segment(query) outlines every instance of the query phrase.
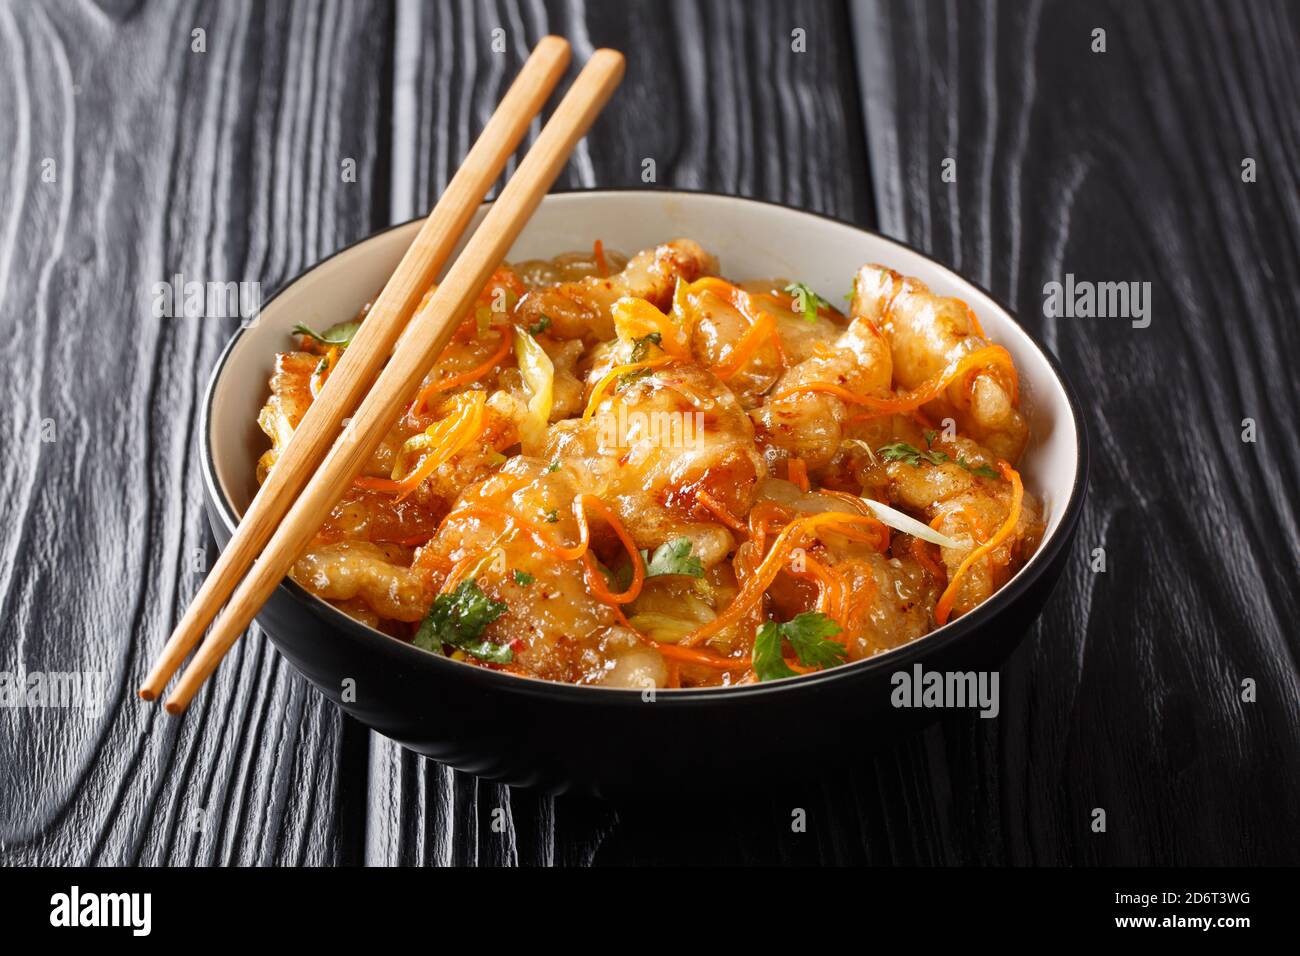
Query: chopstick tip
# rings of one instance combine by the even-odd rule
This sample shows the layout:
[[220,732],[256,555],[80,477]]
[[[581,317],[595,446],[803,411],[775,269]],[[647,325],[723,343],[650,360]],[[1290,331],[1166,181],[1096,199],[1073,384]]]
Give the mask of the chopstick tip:
[[615,83],[620,82],[627,70],[628,60],[622,53],[609,47],[602,47],[590,55],[591,59],[585,62],[589,66],[594,66],[603,72],[611,75]]
[[139,698],[145,701],[152,701],[156,699],[157,695],[153,688],[143,686],[138,689],[138,694]]

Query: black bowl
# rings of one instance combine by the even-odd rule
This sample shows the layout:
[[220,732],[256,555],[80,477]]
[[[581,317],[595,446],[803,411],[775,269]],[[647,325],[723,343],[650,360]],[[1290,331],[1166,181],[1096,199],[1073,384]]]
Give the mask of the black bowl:
[[[721,252],[725,272],[733,275],[788,274],[828,284],[834,274],[852,275],[850,262],[881,261],[972,303],[991,337],[1010,348],[1017,361],[1034,430],[1025,482],[1046,501],[1050,526],[1037,554],[1002,590],[978,609],[910,644],[873,658],[798,678],[732,688],[640,691],[567,685],[523,678],[436,656],[356,622],[287,579],[256,618],[283,655],[325,695],[358,720],[411,749],[464,771],[510,784],[611,795],[659,793],[689,785],[744,785],[813,774],[935,717],[940,711],[893,706],[898,673],[993,671],[1031,628],[1070,556],[1087,485],[1088,441],[1075,395],[1054,359],[990,295],[904,245],[838,221],[772,204],[707,194],[660,191],[596,191],[549,196],[515,250],[516,258],[563,251],[601,235],[608,246],[630,248],[686,234]],[[228,542],[237,521],[236,499],[251,497],[252,463],[263,446],[254,425],[273,351],[284,347],[292,323],[314,319],[323,325],[350,316],[381,283],[414,232],[407,223],[360,241],[301,275],[265,304],[259,323],[236,334],[218,361],[205,399],[202,449],[208,515],[221,548]],[[727,222],[735,235],[780,234],[796,247],[794,268],[775,268],[790,261],[786,242],[781,254],[761,251],[739,268],[728,269]],[[1035,470],[1051,485],[1034,487]]]

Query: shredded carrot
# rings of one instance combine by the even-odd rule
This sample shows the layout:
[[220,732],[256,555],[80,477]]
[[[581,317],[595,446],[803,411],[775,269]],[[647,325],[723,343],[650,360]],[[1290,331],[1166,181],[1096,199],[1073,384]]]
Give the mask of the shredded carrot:
[[766,536],[769,532],[780,532],[792,519],[792,512],[774,501],[764,500],[754,505],[749,512],[747,529],[749,537],[760,555],[765,550]]
[[490,373],[509,353],[513,344],[513,333],[508,325],[494,326],[501,337],[501,344],[486,362],[464,373],[450,376],[430,383],[423,388],[411,406],[410,411],[413,416],[422,413],[428,401],[436,394],[477,380]]
[[1005,374],[1010,387],[1012,404],[1018,404],[1019,396],[1018,378],[1010,353],[1001,346],[989,345],[968,353],[953,362],[937,376],[914,389],[890,398],[882,398],[857,394],[841,386],[825,382],[808,382],[783,391],[774,396],[772,400],[779,400],[803,392],[811,391],[832,394],[851,404],[865,405],[881,413],[905,413],[917,409],[940,396],[945,389],[964,374],[984,372],[996,367]]
[[806,553],[803,558],[806,576],[817,582],[819,590],[816,610],[825,614],[843,626],[844,596],[844,583],[835,569],[818,561]]
[[749,669],[752,665],[750,657],[725,657],[692,648],[683,647],[675,644],[656,642],[648,638],[644,639],[657,649],[665,657],[721,670],[736,670]]
[[[751,295],[742,289],[718,277],[706,276],[698,279],[689,285],[689,292],[709,292],[726,302],[739,312],[747,321],[752,329],[759,324],[766,313],[758,307]],[[772,319],[770,335],[782,369],[788,364],[786,354],[774,319]],[[742,342],[738,342],[735,348],[739,349]]]
[[997,467],[1002,476],[1012,484],[1012,495],[1011,504],[1007,518],[998,530],[988,541],[972,550],[961,563],[949,581],[935,608],[935,622],[941,626],[947,623],[958,588],[963,576],[976,561],[989,554],[1003,542],[1013,531],[1020,516],[1023,497],[1023,485],[1019,475],[1006,461],[998,460]]
[[864,535],[855,529],[838,529],[840,534],[853,540],[872,545],[878,552],[883,553],[888,551],[892,540],[890,528],[876,518],[864,501],[859,497],[846,492],[823,488],[817,493],[841,500],[852,507],[867,520],[866,524],[871,530],[871,535]]
[[[631,602],[638,596],[644,582],[645,570],[639,551],[617,515],[597,496],[583,493],[573,500],[573,514],[579,528],[579,538],[574,546],[565,546],[555,541],[537,524],[502,508],[488,505],[471,505],[456,509],[445,517],[440,528],[454,518],[472,517],[504,519],[508,525],[526,532],[541,549],[562,560],[583,560],[587,584],[594,596],[606,604],[622,604]],[[610,591],[590,551],[590,528],[586,512],[589,507],[604,519],[627,550],[633,562],[633,580],[626,591],[615,593]]]
[[982,339],[987,338],[980,322],[973,309],[966,303],[962,303],[965,309],[969,324],[975,335]]
[[602,278],[609,276],[609,269],[605,254],[602,240],[596,239],[593,245],[593,257],[599,274]]
[[625,604],[634,600],[640,593],[645,577],[645,568],[638,549],[618,517],[599,497],[591,494],[582,494],[574,502],[574,513],[582,525],[586,527],[584,508],[590,508],[601,516],[615,533],[629,554],[633,569],[633,578],[626,591],[615,593],[609,590],[595,560],[589,550],[582,555],[589,589],[597,599],[607,604]]
[[722,503],[718,501],[703,487],[698,487],[695,494],[697,502],[726,525],[736,531],[745,532],[745,525],[729,511]]
[[741,620],[749,610],[760,602],[764,594],[788,560],[794,549],[804,544],[807,538],[824,529],[842,531],[845,526],[875,522],[874,518],[837,512],[823,512],[797,518],[782,530],[752,576],[748,578],[729,606],[712,621],[703,625],[683,638],[680,645],[690,647],[700,643]]
[[589,537],[589,529],[584,516],[579,520],[579,542],[573,546],[565,546],[553,540],[550,535],[537,524],[499,507],[487,505],[468,505],[457,509],[448,514],[440,525],[440,529],[453,519],[468,517],[502,519],[509,525],[526,532],[541,549],[562,560],[579,560],[587,550]]
[[590,419],[603,396],[605,391],[615,379],[624,374],[642,369],[659,367],[671,361],[670,357],[664,356],[655,359],[615,366],[608,371],[597,383],[593,388],[592,393],[582,417],[585,421]]
[[410,495],[439,467],[480,435],[483,431],[485,402],[484,393],[475,391],[456,396],[458,407],[452,414],[430,426],[425,433],[432,441],[432,447],[412,471],[400,479],[388,479],[365,476],[354,479],[354,486],[367,490],[393,492],[397,494],[396,501],[400,502]]
[[779,341],[775,319],[769,313],[763,312],[745,331],[730,350],[725,360],[714,366],[713,373],[722,381],[728,381],[738,373],[753,357],[768,338]]
[[787,467],[788,480],[795,485],[803,492],[807,493],[810,487],[805,460],[798,457],[793,457],[788,460]]

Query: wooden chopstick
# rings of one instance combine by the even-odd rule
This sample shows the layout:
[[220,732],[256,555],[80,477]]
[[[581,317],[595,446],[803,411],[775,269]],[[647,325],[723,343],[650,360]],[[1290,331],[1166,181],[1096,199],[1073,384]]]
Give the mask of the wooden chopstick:
[[569,65],[571,47],[565,39],[550,35],[540,40],[420,230],[315,401],[311,405],[248,508],[236,530],[153,665],[138,692],[145,701],[157,698],[269,539],[337,435],[344,419],[352,413],[377,375],[427,289],[432,285],[473,215]]
[[570,154],[622,79],[625,58],[616,51],[601,49],[592,56],[426,306],[414,317],[391,359],[235,593],[164,704],[169,713],[181,713],[286,574],[354,478],[359,474],[450,338],[457,323],[481,291],[564,166]]

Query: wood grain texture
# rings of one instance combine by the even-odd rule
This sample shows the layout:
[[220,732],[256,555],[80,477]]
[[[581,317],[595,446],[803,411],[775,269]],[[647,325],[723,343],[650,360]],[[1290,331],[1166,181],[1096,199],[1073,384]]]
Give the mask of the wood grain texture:
[[[197,581],[193,562],[211,546],[202,508],[195,425],[207,373],[238,320],[153,318],[152,286],[178,273],[198,281],[260,280],[267,290],[332,249],[372,230],[382,111],[387,9],[352,3],[108,5],[69,3],[0,5],[0,96],[8,104],[0,123],[11,164],[3,182],[0,265],[5,366],[22,372],[2,377],[0,533],[0,669],[11,672],[98,672],[104,677],[104,713],[17,708],[0,710],[0,859],[7,863],[329,863],[360,854],[360,793],[354,781],[366,765],[366,736],[349,727],[254,634],[183,723],[135,700],[132,690]],[[342,158],[358,160],[357,183],[341,182]],[[206,30],[206,53],[192,51],[193,29]],[[41,179],[47,157],[54,162],[52,183]]]
[[[8,373],[0,384],[0,671],[96,671],[107,675],[103,714],[0,708],[0,863],[571,864],[694,862],[785,863],[1235,863],[1300,861],[1297,643],[1296,386],[1283,365],[1297,350],[1297,145],[1300,140],[1296,10],[1267,0],[1240,5],[728,0],[611,3],[576,0],[90,3],[0,4],[0,143],[13,161],[0,178],[0,346]],[[562,186],[642,186],[643,159],[655,159],[658,185],[711,189],[788,202],[881,228],[931,252],[1005,299],[1061,359],[1084,398],[1095,446],[1092,490],[1076,557],[1035,636],[1003,670],[1000,718],[954,717],[876,752],[830,780],[793,779],[783,790],[689,808],[625,805],[507,790],[424,762],[336,713],[252,632],[180,723],[138,704],[131,691],[198,581],[190,559],[209,548],[195,445],[200,390],[234,320],[152,319],[150,285],[182,271],[189,279],[259,279],[267,292],[345,242],[429,209],[534,40],[549,31],[573,40],[576,65],[603,43],[632,53],[624,85],[562,177]],[[1044,317],[1042,284],[1069,271],[1081,279],[1151,281],[1153,324]],[[1092,28],[1107,29],[1107,53],[1089,52]],[[1107,573],[1088,570],[1093,547],[1106,548]],[[1258,682],[1258,703],[1240,702],[1241,679]],[[1094,806],[1108,810],[1106,834],[1089,830]],[[1258,442],[1239,441],[1243,417],[1257,420]],[[1258,182],[1240,181],[1244,156],[1258,160]],[[207,54],[191,53],[191,30],[207,30]],[[943,158],[957,159],[957,182],[940,180]],[[790,52],[793,29],[806,30],[807,53]],[[356,159],[357,182],[342,182],[339,163]],[[807,832],[791,832],[793,810],[807,812]]]
[[[1300,291],[1296,174],[1289,157],[1300,130],[1297,9],[1287,4],[894,3],[855,0],[853,6],[881,229],[914,243],[993,290],[1058,355],[1081,394],[1094,444],[1092,487],[1077,556],[1032,642],[1003,673],[1003,716],[949,739],[947,772],[969,788],[948,812],[973,839],[963,857],[1023,863],[1294,863],[1300,860],[1300,720],[1297,663],[1297,457],[1296,383],[1285,367],[1300,337],[1292,317]],[[1150,282],[1151,325],[1140,329],[1121,319],[1047,317],[1043,286],[1068,274],[1085,280]],[[1094,806],[1108,810],[1108,832],[1093,835],[1086,824]],[[1088,555],[1104,547],[1108,570],[1093,574]],[[1242,702],[1241,681],[1257,681],[1258,702]],[[1242,442],[1243,418],[1257,422],[1258,442]],[[1243,183],[1242,161],[1257,161],[1258,181]],[[956,183],[941,178],[943,159],[956,159]],[[1106,52],[1092,51],[1096,28],[1105,30]]]

